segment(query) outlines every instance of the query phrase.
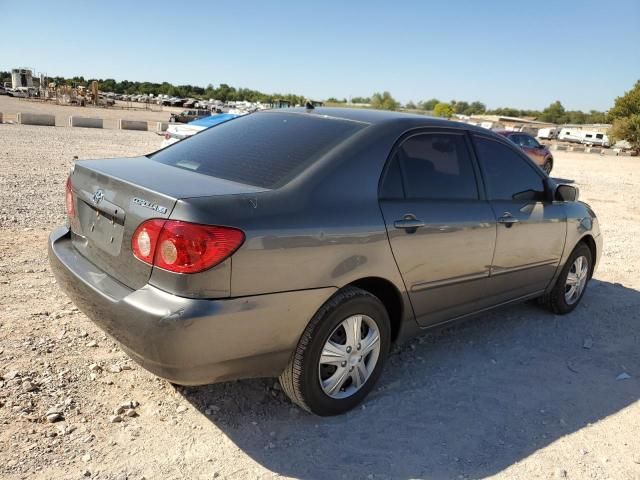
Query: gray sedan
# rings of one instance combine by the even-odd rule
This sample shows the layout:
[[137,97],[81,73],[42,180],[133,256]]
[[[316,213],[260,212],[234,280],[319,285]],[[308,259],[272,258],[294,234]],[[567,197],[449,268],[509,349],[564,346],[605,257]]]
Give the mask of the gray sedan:
[[303,408],[320,415],[340,414],[360,403],[377,382],[392,347],[420,332],[503,305],[535,298],[559,315],[570,312],[578,305],[603,249],[597,217],[589,206],[577,200],[577,188],[555,183],[509,140],[484,129],[426,117],[368,110],[315,108],[266,111],[229,121],[150,155],[137,158],[78,161],[69,177],[66,192],[68,224],[53,231],[49,241],[49,259],[60,286],[83,312],[118,341],[133,359],[155,374],[178,384],[193,385],[246,377],[278,376],[287,395]]

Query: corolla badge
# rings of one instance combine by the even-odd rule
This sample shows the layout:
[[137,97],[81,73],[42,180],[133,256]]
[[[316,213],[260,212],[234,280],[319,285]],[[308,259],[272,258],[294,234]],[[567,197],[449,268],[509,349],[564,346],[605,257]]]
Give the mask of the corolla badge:
[[133,203],[142,207],[148,208],[157,212],[161,214],[166,214],[168,210],[166,207],[157,204],[140,198],[134,197],[132,201]]
[[97,189],[99,190],[96,190],[92,197],[94,204],[98,204],[99,203],[104,199],[104,193],[101,189]]

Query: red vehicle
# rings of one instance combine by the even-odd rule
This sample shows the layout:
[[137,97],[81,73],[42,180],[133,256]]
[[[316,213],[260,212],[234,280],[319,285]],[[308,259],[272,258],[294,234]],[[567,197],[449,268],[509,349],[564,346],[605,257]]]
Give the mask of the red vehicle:
[[495,132],[506,137],[517,145],[539,166],[548,174],[551,173],[553,166],[553,157],[550,151],[545,145],[541,144],[532,136],[526,133],[521,132],[501,130]]

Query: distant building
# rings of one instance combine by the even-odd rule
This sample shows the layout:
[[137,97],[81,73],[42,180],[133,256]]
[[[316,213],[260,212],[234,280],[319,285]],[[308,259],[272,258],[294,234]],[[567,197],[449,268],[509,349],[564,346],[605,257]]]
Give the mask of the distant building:
[[29,89],[33,88],[33,83],[32,70],[27,68],[16,68],[11,70],[12,87],[15,91],[15,89],[25,88]]

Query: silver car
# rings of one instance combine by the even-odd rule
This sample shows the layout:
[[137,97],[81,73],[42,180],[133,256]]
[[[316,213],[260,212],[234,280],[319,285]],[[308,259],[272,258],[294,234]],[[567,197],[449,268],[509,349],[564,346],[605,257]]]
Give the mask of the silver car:
[[392,347],[428,329],[502,305],[537,298],[557,314],[570,313],[580,301],[603,248],[597,217],[588,205],[577,201],[577,188],[555,183],[510,141],[487,130],[433,118],[370,110],[317,108],[277,110],[251,114],[217,126],[153,154],[137,158],[78,161],[69,177],[66,192],[68,224],[53,231],[49,241],[49,259],[60,286],[88,317],[121,343],[130,356],[154,374],[179,384],[196,385],[244,377],[279,376],[284,390],[300,407],[320,415],[340,414],[360,403],[377,382]]

